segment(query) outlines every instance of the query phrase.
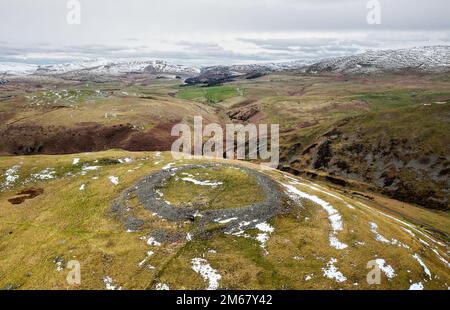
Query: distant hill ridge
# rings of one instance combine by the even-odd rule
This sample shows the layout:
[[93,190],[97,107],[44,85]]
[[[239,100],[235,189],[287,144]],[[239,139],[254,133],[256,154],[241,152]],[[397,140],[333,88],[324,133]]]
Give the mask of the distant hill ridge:
[[228,77],[252,74],[265,74],[271,72],[290,70],[298,70],[302,72],[314,74],[319,73],[368,74],[390,72],[402,72],[435,73],[450,71],[450,46],[426,46],[406,49],[371,51],[356,55],[326,59],[316,62],[308,62],[299,60],[279,63],[234,65],[226,66],[216,66],[194,67],[172,64],[163,60],[141,61],[121,61],[97,60],[61,64],[43,65],[35,65],[15,63],[0,63],[0,74],[21,75],[49,75],[74,77],[79,76],[119,76],[136,73],[163,74],[180,75],[186,77],[207,78],[211,76]]

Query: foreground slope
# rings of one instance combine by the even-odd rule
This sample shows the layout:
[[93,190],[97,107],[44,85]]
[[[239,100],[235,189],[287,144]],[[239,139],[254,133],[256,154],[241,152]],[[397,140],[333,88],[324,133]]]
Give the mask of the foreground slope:
[[[79,288],[84,289],[364,289],[448,289],[450,281],[448,242],[411,223],[403,216],[387,208],[397,202],[384,198],[369,200],[367,195],[346,192],[277,171],[246,163],[200,159],[173,161],[169,153],[108,151],[106,152],[56,156],[40,155],[27,157],[15,156],[0,158],[1,185],[0,202],[0,287],[12,289],[48,288],[53,289]],[[279,198],[273,205],[274,213],[266,212],[248,222],[241,221],[240,215],[207,219],[214,210],[226,212],[259,203],[268,197],[267,189],[258,180],[260,174],[269,179]],[[168,219],[167,214],[152,211],[146,195],[124,195],[126,207],[120,215],[114,207],[121,195],[132,192],[140,184],[145,187],[149,195],[159,199],[159,205],[179,210],[198,210],[193,218]],[[440,222],[444,230],[450,228],[448,213],[418,209],[415,216],[419,216],[431,226],[435,222]],[[81,285],[73,288],[66,283],[66,263],[75,259],[81,264]],[[369,261],[381,268],[381,284],[369,286],[366,281]],[[151,180],[154,173],[162,173],[167,177],[154,187],[139,182],[145,178]],[[417,208],[408,206],[408,213]]]
[[246,79],[212,87],[187,86],[178,81],[168,80],[145,76],[138,80],[130,78],[121,82],[99,83],[76,82],[46,77],[42,80],[29,77],[10,81],[0,87],[0,154],[16,155],[45,154],[63,154],[96,151],[118,148],[134,151],[168,151],[174,138],[170,136],[173,125],[181,122],[192,125],[194,116],[202,116],[204,125],[213,122],[223,125],[232,123],[280,124],[281,169],[292,169],[301,174],[310,171],[367,183],[386,195],[425,207],[443,210],[449,210],[449,125],[450,81],[448,73],[436,74],[384,74],[365,77],[339,74],[313,75],[293,71],[276,73],[253,79]]

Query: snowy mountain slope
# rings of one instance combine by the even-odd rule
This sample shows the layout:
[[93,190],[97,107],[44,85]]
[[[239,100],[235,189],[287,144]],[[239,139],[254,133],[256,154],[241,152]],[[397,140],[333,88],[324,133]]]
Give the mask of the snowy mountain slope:
[[72,63],[55,64],[45,65],[38,66],[35,73],[38,74],[62,74],[73,71],[81,70],[98,67],[110,63],[109,61],[102,59],[96,59],[92,60],[81,61]]
[[195,68],[191,68],[184,66],[171,64],[167,62],[159,60],[151,61],[114,62],[102,60],[101,61],[77,63],[75,64],[70,64],[47,66],[40,67],[36,72],[36,74],[63,74],[78,75],[76,74],[85,75],[104,75],[117,76],[132,73],[147,73],[158,74],[162,73],[173,74],[186,74],[190,75],[199,73],[199,70]]
[[0,61],[0,74],[20,75],[27,74],[31,74],[35,72],[38,66],[34,65],[22,63],[6,62],[1,63]]
[[431,47],[421,47],[408,49],[376,51],[371,51],[358,55],[330,59],[322,61],[307,67],[306,72],[310,73],[321,72],[327,72],[353,74],[358,73],[368,74],[372,73],[391,72],[410,71],[428,73],[449,71],[450,67],[450,46],[433,46]]
[[173,64],[163,60],[143,61],[115,61],[100,59],[63,64],[35,65],[16,63],[0,63],[0,74],[23,75],[54,75],[75,78],[79,77],[120,76],[132,73],[167,74],[201,78],[210,76],[224,78],[258,73],[265,74],[272,72],[288,70],[299,70],[310,73],[328,72],[350,74],[368,74],[372,73],[408,71],[429,73],[449,71],[450,65],[450,46],[432,46],[395,50],[371,51],[357,55],[327,59],[317,62],[297,60],[289,62],[222,66],[206,66],[199,68]]

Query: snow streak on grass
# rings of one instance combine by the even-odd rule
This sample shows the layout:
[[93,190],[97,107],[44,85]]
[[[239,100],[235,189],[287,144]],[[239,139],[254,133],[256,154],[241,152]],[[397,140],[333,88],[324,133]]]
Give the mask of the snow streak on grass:
[[421,258],[418,254],[414,254],[413,256],[415,260],[419,261],[418,262],[422,267],[424,271],[431,280],[432,276],[430,271]]
[[333,258],[331,258],[326,267],[322,268],[325,277],[336,280],[336,282],[341,283],[346,281],[347,279],[338,269],[334,264],[337,263],[337,259]]
[[383,273],[390,279],[394,278],[396,275],[394,270],[391,265],[386,265],[386,263],[384,259],[376,259],[375,261],[378,266]]
[[19,178],[18,172],[20,168],[19,164],[14,166],[6,170],[5,175],[5,181],[3,185],[3,188],[8,188],[12,186]]
[[192,268],[194,271],[202,276],[204,280],[208,282],[208,285],[207,290],[217,290],[219,286],[219,281],[221,280],[221,276],[216,270],[211,267],[205,259],[199,258],[195,258],[191,260],[192,264]]
[[103,281],[107,290],[122,290],[122,287],[117,284],[114,284],[114,280],[110,277],[109,276],[105,276],[103,279]]
[[348,247],[345,243],[340,242],[336,236],[338,232],[343,230],[343,225],[341,216],[336,209],[327,202],[323,200],[316,196],[305,193],[299,190],[295,186],[283,184],[284,187],[286,187],[288,192],[291,196],[294,195],[298,196],[298,197],[307,199],[319,205],[327,212],[329,216],[328,218],[330,222],[332,228],[332,232],[330,234],[330,245],[335,248],[339,250],[344,249]]

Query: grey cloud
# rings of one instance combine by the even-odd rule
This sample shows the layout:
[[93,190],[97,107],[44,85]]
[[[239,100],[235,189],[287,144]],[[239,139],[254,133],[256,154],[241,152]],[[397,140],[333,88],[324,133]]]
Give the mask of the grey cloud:
[[[367,0],[139,0],[80,0],[82,5],[82,25],[67,25],[66,20],[66,1],[56,0],[1,0],[0,5],[0,28],[7,31],[0,31],[0,61],[68,61],[72,59],[100,57],[121,58],[157,58],[172,59],[178,62],[200,62],[217,63],[306,59],[347,55],[370,49],[391,48],[420,45],[444,44],[450,42],[450,20],[448,16],[450,0],[379,0],[382,5],[382,25],[370,25],[366,23]],[[314,38],[313,33],[323,34]],[[245,46],[254,47],[249,51]]]

